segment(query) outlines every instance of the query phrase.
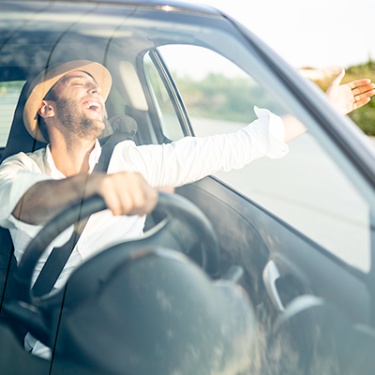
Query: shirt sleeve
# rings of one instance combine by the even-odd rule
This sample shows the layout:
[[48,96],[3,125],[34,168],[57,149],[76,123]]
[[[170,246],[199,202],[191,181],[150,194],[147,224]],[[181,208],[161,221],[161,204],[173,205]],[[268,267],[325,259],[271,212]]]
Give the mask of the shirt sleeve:
[[[289,146],[284,142],[285,136],[285,128],[283,120],[278,116],[274,114],[270,111],[266,109],[262,109],[255,106],[254,110],[261,124],[261,128],[265,133],[264,137],[265,141],[266,152],[264,156],[268,157],[272,159],[278,159],[284,157],[289,151]],[[260,140],[262,137],[260,135]]]
[[186,137],[169,144],[157,145],[136,146],[131,142],[126,142],[115,151],[118,156],[112,159],[110,165],[110,170],[115,171],[123,169],[141,172],[149,183],[153,186],[172,186],[177,187],[187,183],[196,181],[208,175],[221,171],[227,171],[241,168],[255,159],[265,156],[272,158],[282,158],[288,151],[288,147],[284,142],[284,125],[282,119],[268,110],[255,107],[254,110],[258,118],[246,127],[236,132],[199,138],[193,137]]
[[38,226],[32,226],[18,220],[12,216],[12,212],[22,197],[31,186],[40,181],[51,179],[51,177],[43,173],[34,160],[29,157],[24,153],[20,153],[4,160],[0,167],[0,200],[1,204],[0,217],[0,225],[7,228],[27,229],[28,232],[36,232],[41,228]]

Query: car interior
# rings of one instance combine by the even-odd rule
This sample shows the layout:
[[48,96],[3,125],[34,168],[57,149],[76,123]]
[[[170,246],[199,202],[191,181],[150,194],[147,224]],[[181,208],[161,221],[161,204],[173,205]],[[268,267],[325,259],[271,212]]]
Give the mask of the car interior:
[[[311,133],[336,157],[345,160],[340,167],[349,169],[348,176],[357,176],[349,155],[340,149],[340,141],[332,141],[328,130],[315,126],[320,121],[327,127],[344,123],[310,86],[282,63],[278,66],[272,53],[251,33],[245,38],[239,27],[214,12],[181,10],[169,13],[151,5],[142,7],[101,4],[59,4],[37,3],[33,12],[26,3],[16,1],[7,5],[13,14],[19,13],[20,21],[14,25],[0,16],[0,83],[17,83],[12,105],[0,103],[4,116],[0,123],[5,130],[1,146],[1,160],[20,152],[32,152],[46,145],[31,138],[23,125],[22,114],[29,82],[45,67],[74,59],[89,59],[105,65],[113,76],[113,86],[106,104],[107,129],[103,134],[104,140],[117,129],[132,134],[135,144],[160,144],[197,133],[174,74],[161,50],[168,45],[190,45],[207,48],[228,59],[253,76],[269,91],[274,86],[274,94],[281,98],[276,105],[284,111],[290,108],[311,127]],[[325,246],[217,176],[211,176],[176,189],[177,195],[199,209],[208,220],[217,237],[218,255],[218,272],[204,272],[213,281],[225,280],[243,287],[248,296],[255,319],[250,340],[254,343],[247,370],[237,374],[371,374],[375,364],[375,286],[372,254],[374,250],[372,212],[375,203],[370,198],[367,227],[369,238],[369,265],[366,272],[326,250]],[[65,373],[102,374],[102,364],[89,364],[80,358],[54,358],[54,364],[25,352],[22,343],[22,336],[25,332],[25,322],[31,320],[30,315],[11,317],[11,309],[3,309],[14,293],[12,275],[16,269],[9,232],[2,227],[0,233],[1,287],[0,324],[0,370],[3,366],[7,374],[44,373],[61,374]],[[145,230],[151,230],[163,220],[163,214],[156,211],[147,218]],[[175,261],[174,255],[154,250],[153,255],[159,260],[164,260],[163,267]],[[165,245],[171,238],[151,237],[150,243],[140,242],[137,246]],[[148,69],[154,69],[166,92],[159,92]],[[187,213],[181,218],[172,216],[178,224],[174,230],[183,232]],[[59,13],[61,22],[50,21],[43,27],[38,24]],[[181,261],[188,273],[195,272],[187,259]],[[191,257],[199,263],[205,258],[193,251]],[[159,98],[167,98],[171,107],[164,107]],[[312,111],[316,108],[326,109],[327,115]],[[193,228],[188,233],[192,239],[199,231]],[[311,102],[302,93],[311,89]],[[186,328],[197,323],[193,320],[186,320]],[[363,188],[365,198],[373,195]],[[202,292],[202,302],[210,298]],[[87,274],[92,275],[94,268],[87,268]],[[288,83],[291,76],[295,83]],[[300,92],[295,88],[301,84]],[[181,335],[189,334],[184,330]]]

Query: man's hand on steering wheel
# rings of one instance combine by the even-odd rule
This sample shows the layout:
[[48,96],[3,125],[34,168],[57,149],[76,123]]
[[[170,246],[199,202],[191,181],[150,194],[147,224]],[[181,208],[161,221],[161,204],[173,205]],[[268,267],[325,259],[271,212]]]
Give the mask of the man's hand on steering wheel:
[[152,211],[156,204],[158,195],[156,190],[149,185],[140,173],[132,172],[118,172],[120,173],[106,174],[94,176],[94,181],[90,181],[88,183],[93,184],[93,189],[97,188],[98,195],[102,196],[105,202],[107,207],[111,210],[114,215],[143,215]]

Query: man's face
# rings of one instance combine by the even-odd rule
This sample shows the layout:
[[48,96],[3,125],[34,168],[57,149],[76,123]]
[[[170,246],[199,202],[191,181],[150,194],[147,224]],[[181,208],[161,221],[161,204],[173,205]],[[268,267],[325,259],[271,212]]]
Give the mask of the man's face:
[[66,75],[55,85],[54,90],[56,101],[56,116],[64,128],[70,132],[72,132],[81,138],[96,138],[105,129],[104,116],[104,101],[101,95],[100,88],[92,77],[86,73],[81,71],[74,71]]

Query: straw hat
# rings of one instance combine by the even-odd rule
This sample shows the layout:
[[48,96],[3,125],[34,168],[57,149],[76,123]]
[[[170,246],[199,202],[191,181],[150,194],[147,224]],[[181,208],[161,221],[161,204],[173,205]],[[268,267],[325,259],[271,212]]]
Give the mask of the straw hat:
[[28,93],[26,102],[24,108],[23,115],[24,125],[32,137],[40,141],[45,142],[44,138],[38,127],[38,111],[41,105],[42,100],[55,83],[68,73],[74,71],[78,70],[86,72],[91,75],[98,84],[101,89],[101,94],[105,101],[106,100],[110,91],[112,82],[111,74],[109,72],[104,66],[96,62],[85,60],[75,60],[47,68],[38,75],[31,84]]

